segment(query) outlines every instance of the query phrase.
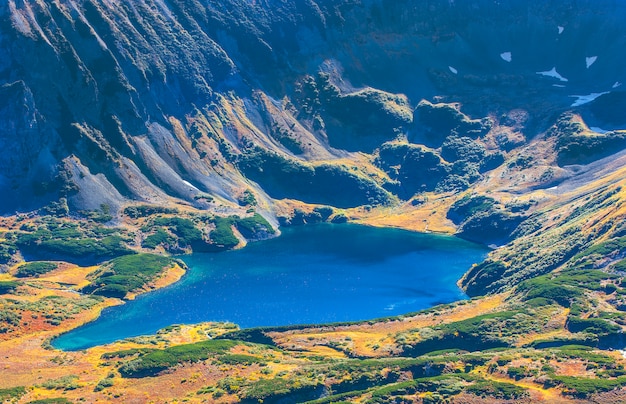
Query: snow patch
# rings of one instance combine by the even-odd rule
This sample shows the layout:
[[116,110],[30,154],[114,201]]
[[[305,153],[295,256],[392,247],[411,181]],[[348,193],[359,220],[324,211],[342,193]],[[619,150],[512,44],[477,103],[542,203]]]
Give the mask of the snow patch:
[[183,184],[184,184],[192,189],[192,190],[197,191],[199,190],[193,185],[189,182],[185,180],[182,180]]
[[591,130],[597,133],[604,134],[610,131],[597,127],[590,127]]
[[620,82],[615,82],[612,87],[612,88],[616,88],[621,86],[623,84]]
[[558,33],[559,35],[563,33],[564,29],[564,27],[562,26],[557,26],[558,30]]
[[602,95],[610,93],[607,90],[607,92],[593,93],[586,95],[570,95],[570,97],[575,97],[578,99],[570,106],[574,107],[583,105],[593,101]]
[[553,87],[564,88],[567,86],[560,84],[552,84]]
[[449,70],[454,74],[458,74],[458,70],[451,66],[448,66]]
[[586,57],[586,68],[589,69],[591,65],[593,65],[597,59],[597,56],[593,56],[589,57]]
[[555,78],[563,82],[567,82],[569,80],[568,79],[562,76],[556,71],[556,67],[553,67],[551,70],[547,71],[536,72],[536,74]]
[[500,57],[507,62],[511,62],[512,60],[512,53],[510,52],[504,52],[500,54]]

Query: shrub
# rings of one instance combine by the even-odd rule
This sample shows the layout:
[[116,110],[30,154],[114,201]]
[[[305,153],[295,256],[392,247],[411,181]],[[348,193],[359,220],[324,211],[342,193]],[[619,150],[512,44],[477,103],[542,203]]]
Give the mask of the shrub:
[[256,363],[258,364],[262,363],[266,363],[266,361],[260,358],[248,355],[240,354],[231,354],[220,357],[219,361],[222,363],[232,365],[251,365]]
[[235,247],[239,242],[239,241],[232,231],[231,227],[233,223],[233,219],[229,218],[225,218],[216,216],[213,220],[213,223],[216,225],[215,229],[210,232],[209,236],[212,243],[218,246],[226,249]]
[[524,397],[528,395],[526,389],[509,383],[493,381],[477,382],[466,388],[467,392],[478,396],[496,398],[508,400],[517,399]]
[[179,210],[159,206],[140,205],[136,206],[129,206],[124,209],[123,213],[131,218],[136,219],[141,217],[145,217],[157,214],[177,214]]
[[27,388],[19,386],[21,387],[14,387],[10,388],[0,389],[0,402],[8,402],[12,400],[16,400],[26,394],[26,389]]
[[114,384],[113,378],[107,377],[107,378],[100,380],[94,389],[95,392],[101,391],[105,389],[105,388],[112,387]]
[[610,391],[620,387],[626,386],[626,376],[618,377],[614,379],[588,378],[583,378],[568,376],[553,376],[552,380],[563,386],[565,389],[564,393],[578,397],[583,398],[595,393]]
[[195,245],[203,243],[202,232],[196,228],[194,223],[190,219],[175,217],[168,218],[158,218],[154,220],[154,225],[161,226],[166,226],[178,237],[180,245],[193,247]]
[[91,283],[83,290],[86,292],[108,297],[124,298],[127,293],[141,288],[154,279],[167,267],[171,266],[174,262],[171,258],[150,254],[134,254],[125,256],[119,257],[102,266],[100,270],[96,271],[95,276]]
[[6,294],[14,291],[20,284],[19,282],[11,281],[0,281],[0,294]]
[[15,276],[18,277],[31,277],[41,275],[49,272],[57,268],[59,266],[55,263],[49,262],[31,262],[22,265],[18,267]]
[[176,242],[175,238],[171,236],[168,232],[161,228],[157,228],[154,233],[146,237],[142,243],[142,247],[152,249],[154,249],[160,245],[168,244],[172,244]]
[[255,213],[252,217],[248,217],[235,220],[235,225],[240,232],[244,237],[248,239],[252,239],[256,238],[265,234],[274,234],[275,230],[271,226],[264,217],[257,213]]
[[223,353],[236,345],[237,342],[229,340],[209,340],[191,344],[178,345],[160,350],[154,350],[126,363],[120,367],[119,371],[123,377],[142,377],[154,375],[164,370],[184,362],[195,362],[205,360],[215,354]]

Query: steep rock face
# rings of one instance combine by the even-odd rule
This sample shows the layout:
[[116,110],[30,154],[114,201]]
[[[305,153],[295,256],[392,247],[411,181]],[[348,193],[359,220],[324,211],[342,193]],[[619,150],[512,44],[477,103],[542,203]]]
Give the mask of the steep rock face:
[[[94,209],[103,204],[116,207],[128,200],[189,204],[204,209],[230,209],[237,206],[236,196],[249,187],[271,208],[271,198],[292,198],[344,207],[390,203],[426,191],[456,191],[466,189],[499,165],[526,140],[547,129],[564,110],[578,108],[583,118],[608,130],[620,124],[617,114],[602,115],[595,105],[619,94],[626,75],[617,58],[626,43],[621,27],[626,8],[618,1],[566,4],[535,1],[500,4],[489,1],[464,2],[401,0],[262,2],[185,0],[116,2],[89,0],[10,0],[0,6],[0,78],[2,105],[0,187],[19,196],[2,201],[1,211],[28,210],[65,196],[72,210]],[[577,162],[570,142],[562,145],[568,163]],[[354,152],[374,153],[367,163]]]

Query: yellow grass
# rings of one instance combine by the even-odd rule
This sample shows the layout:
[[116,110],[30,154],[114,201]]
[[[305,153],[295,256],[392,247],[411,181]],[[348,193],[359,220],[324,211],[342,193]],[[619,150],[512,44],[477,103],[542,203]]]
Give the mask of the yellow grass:
[[568,403],[573,401],[565,398],[560,394],[561,392],[559,389],[553,388],[546,389],[540,385],[530,382],[522,380],[518,381],[485,372],[476,372],[481,374],[485,379],[500,382],[510,383],[529,390],[538,394],[538,398],[542,401],[550,403]]
[[62,266],[58,269],[53,271],[45,276],[38,278],[39,280],[63,284],[73,285],[74,289],[80,289],[88,285],[89,283],[87,276],[98,269],[98,266],[81,267],[79,266],[69,266],[64,268]]

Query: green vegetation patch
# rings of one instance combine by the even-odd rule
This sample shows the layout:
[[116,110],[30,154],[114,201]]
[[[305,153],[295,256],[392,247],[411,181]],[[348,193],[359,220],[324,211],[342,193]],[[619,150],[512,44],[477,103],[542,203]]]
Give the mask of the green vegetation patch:
[[20,386],[18,387],[14,387],[10,388],[0,389],[0,402],[7,402],[18,399],[25,395],[27,391],[25,387]]
[[1,242],[0,245],[0,264],[6,264],[11,260],[13,256],[17,251],[17,250],[16,246],[11,243],[7,242]]
[[123,377],[133,378],[149,376],[153,376],[162,371],[185,362],[196,362],[208,359],[214,355],[221,354],[226,352],[239,343],[231,340],[209,340],[191,344],[187,344],[170,347],[162,350],[154,350],[147,353],[122,365],[119,370]]
[[587,332],[599,336],[611,334],[615,334],[621,332],[621,327],[618,326],[606,320],[598,318],[588,318],[584,319],[576,316],[569,316],[567,322],[567,327],[570,332]]
[[154,233],[148,236],[144,239],[142,243],[142,247],[145,248],[154,249],[162,244],[167,250],[170,245],[177,243],[177,240],[165,230],[161,228],[157,228]]
[[22,226],[19,232],[13,233],[10,236],[21,251],[39,260],[54,259],[60,258],[78,263],[91,263],[98,262],[104,259],[132,253],[124,244],[125,239],[119,230],[106,228],[87,223],[77,223],[48,217],[44,217],[33,223]]
[[423,330],[425,339],[413,345],[404,347],[404,355],[417,356],[430,352],[445,349],[460,349],[468,351],[475,351],[493,348],[506,347],[510,345],[505,338],[523,331],[527,323],[532,322],[533,318],[522,311],[504,311],[502,312],[486,314],[472,318]]
[[73,404],[72,401],[68,400],[69,399],[58,397],[60,398],[52,398],[40,399],[32,401],[30,401],[26,404]]
[[130,206],[125,208],[123,212],[128,217],[135,219],[139,218],[146,217],[158,214],[176,214],[180,212],[176,209],[152,205],[138,205],[136,206]]
[[552,376],[551,380],[564,387],[564,394],[571,395],[576,397],[583,398],[595,393],[610,391],[621,387],[626,386],[626,376],[621,376],[613,379],[595,378],[584,378],[568,376]]
[[528,394],[527,390],[519,386],[510,383],[493,381],[480,381],[482,382],[477,382],[466,388],[466,392],[482,397],[489,397],[509,400],[518,399],[527,396]]
[[30,262],[19,266],[16,271],[15,276],[20,278],[27,277],[34,277],[45,274],[54,270],[58,268],[58,264],[51,262]]
[[264,217],[257,213],[250,217],[240,218],[236,218],[235,225],[241,234],[247,239],[253,239],[261,237],[265,234],[275,234],[275,231],[269,223]]
[[235,247],[240,242],[234,234],[231,227],[233,224],[233,219],[216,216],[213,220],[213,222],[215,225],[215,229],[210,232],[209,236],[213,244],[221,248],[228,249]]
[[108,360],[116,358],[120,358],[120,359],[141,354],[146,354],[156,349],[148,348],[132,348],[134,349],[123,350],[105,353],[101,355],[101,359]]
[[252,217],[239,218],[239,216],[223,217],[216,216],[212,220],[216,228],[210,232],[209,236],[213,244],[219,248],[226,249],[232,248],[239,244],[239,241],[232,231],[232,226],[235,226],[240,233],[247,239],[251,240],[265,238],[269,235],[275,234],[275,231],[266,219],[256,212]]
[[152,254],[134,254],[125,256],[119,257],[102,266],[102,268],[95,272],[91,284],[84,288],[85,292],[108,297],[124,298],[127,293],[140,289],[153,280],[166,268],[172,266],[174,262],[172,258],[160,256]]
[[224,355],[219,358],[219,362],[225,364],[237,366],[238,365],[266,364],[264,363],[268,362],[264,359],[249,355],[241,354],[227,354],[229,355]]
[[261,379],[246,386],[243,390],[243,397],[247,400],[253,400],[257,402],[272,402],[277,399],[290,399],[284,402],[303,402],[314,398],[316,389],[319,384],[319,381],[298,378],[294,379],[286,379],[278,377],[270,379]]
[[39,385],[43,388],[50,390],[74,390],[82,386],[77,382],[79,376],[73,375],[68,375],[55,379],[49,380]]
[[187,218],[171,217],[165,218],[156,218],[153,223],[157,226],[166,226],[178,237],[179,243],[183,246],[188,246],[193,247],[203,243],[202,232],[197,229],[193,221]]
[[13,292],[20,284],[19,282],[13,281],[0,281],[0,294],[5,294]]
[[518,291],[524,293],[524,300],[529,300],[539,298],[544,298],[554,301],[564,307],[569,307],[575,302],[583,296],[583,290],[602,290],[606,288],[599,282],[616,278],[616,276],[600,271],[594,270],[567,270],[556,273],[539,276],[522,282],[518,287]]

